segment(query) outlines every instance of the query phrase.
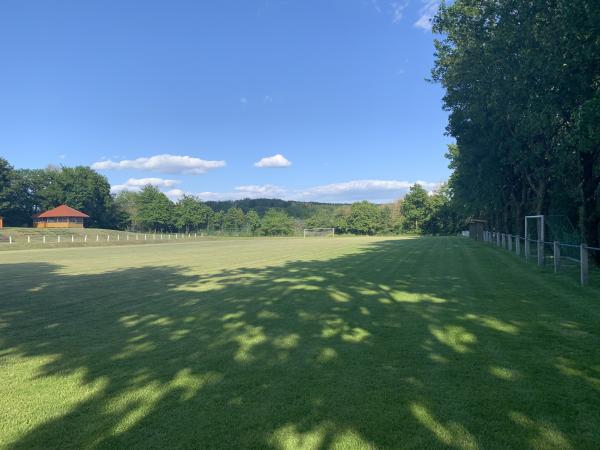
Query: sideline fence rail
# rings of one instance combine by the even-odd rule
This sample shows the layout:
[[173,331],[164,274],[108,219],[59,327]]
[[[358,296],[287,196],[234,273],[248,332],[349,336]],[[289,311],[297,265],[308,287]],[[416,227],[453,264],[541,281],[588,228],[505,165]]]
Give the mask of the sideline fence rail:
[[43,247],[73,246],[69,244],[79,244],[84,245],[92,242],[92,246],[127,244],[131,241],[137,241],[138,245],[150,241],[177,239],[175,240],[192,240],[206,237],[204,233],[150,233],[144,234],[125,232],[117,233],[87,233],[65,234],[54,234],[50,235],[42,234],[31,234],[14,236],[11,234],[4,238],[5,243],[10,247],[20,245],[27,247],[39,245]]
[[589,284],[590,276],[590,255],[594,252],[600,252],[600,248],[590,247],[583,243],[579,245],[567,244],[556,241],[551,242],[521,237],[521,236],[489,231],[484,231],[483,236],[483,241],[491,245],[495,245],[515,254],[516,256],[523,257],[527,263],[533,259],[539,267],[552,266],[554,273],[558,273],[570,267],[577,267],[579,274],[580,284],[584,286]]

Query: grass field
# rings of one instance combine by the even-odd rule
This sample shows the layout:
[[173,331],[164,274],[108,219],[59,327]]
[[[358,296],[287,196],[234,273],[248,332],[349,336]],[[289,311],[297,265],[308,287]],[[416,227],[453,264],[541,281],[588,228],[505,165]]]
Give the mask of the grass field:
[[333,239],[232,239],[179,244],[16,251],[0,253],[0,447],[15,449],[52,448],[187,448],[350,449],[354,448],[443,449],[600,449],[600,289],[579,287],[575,278],[543,272],[504,251],[458,238],[387,239],[383,238],[339,238]]

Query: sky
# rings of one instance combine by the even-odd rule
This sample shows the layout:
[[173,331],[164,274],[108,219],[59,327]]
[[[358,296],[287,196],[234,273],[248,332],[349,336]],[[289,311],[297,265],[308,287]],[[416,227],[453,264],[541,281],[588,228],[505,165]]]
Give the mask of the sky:
[[332,202],[367,200],[382,203],[401,197],[411,184],[418,181],[431,190],[450,176],[444,156],[450,138],[444,135],[448,114],[442,110],[440,86],[427,81],[433,62],[433,39],[429,19],[438,7],[435,0],[346,0],[132,1],[128,0],[46,1],[3,0],[0,4],[0,155],[17,168],[41,168],[50,165],[88,165],[109,178],[113,191],[141,189],[145,184],[153,184],[175,200],[185,193],[209,200],[263,197]]

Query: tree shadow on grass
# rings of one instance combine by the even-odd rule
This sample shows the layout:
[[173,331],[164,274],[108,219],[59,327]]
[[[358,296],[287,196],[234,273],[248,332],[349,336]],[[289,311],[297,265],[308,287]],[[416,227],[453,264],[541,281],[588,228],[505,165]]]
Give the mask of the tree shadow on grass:
[[0,303],[0,361],[17,372],[8,386],[14,390],[0,402],[1,409],[11,408],[13,434],[4,445],[10,448],[272,448],[276,449],[373,448],[455,448],[459,449],[520,448],[599,448],[600,370],[597,290],[581,291],[559,278],[537,273],[493,249],[451,239],[377,241],[356,254],[325,260],[295,261],[279,266],[234,269],[212,274],[196,274],[188,267],[141,267],[90,275],[67,275],[57,265],[41,263],[0,265],[7,294]]

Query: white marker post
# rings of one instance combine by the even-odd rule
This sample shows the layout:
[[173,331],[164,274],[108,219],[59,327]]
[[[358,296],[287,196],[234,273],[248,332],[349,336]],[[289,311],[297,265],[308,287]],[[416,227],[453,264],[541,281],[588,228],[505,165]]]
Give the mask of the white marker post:
[[31,240],[29,234],[27,237],[27,243],[30,244]]

